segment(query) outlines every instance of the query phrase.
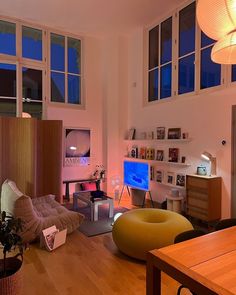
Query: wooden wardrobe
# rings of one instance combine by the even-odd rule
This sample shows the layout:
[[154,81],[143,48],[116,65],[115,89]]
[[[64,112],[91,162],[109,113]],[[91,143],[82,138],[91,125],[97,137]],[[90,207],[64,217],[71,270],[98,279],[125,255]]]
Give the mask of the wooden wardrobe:
[[0,183],[2,184],[5,179],[10,179],[16,182],[17,185],[22,192],[32,197],[37,197],[48,194],[52,194],[56,195],[56,199],[60,202],[62,196],[61,192],[62,176],[62,121],[52,120],[39,120],[32,118],[20,118],[0,117]]

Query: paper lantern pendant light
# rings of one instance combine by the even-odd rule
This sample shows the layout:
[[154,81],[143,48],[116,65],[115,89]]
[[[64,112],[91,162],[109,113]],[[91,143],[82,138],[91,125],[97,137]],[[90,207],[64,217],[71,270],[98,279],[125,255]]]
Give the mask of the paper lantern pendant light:
[[211,57],[214,62],[225,64],[236,64],[236,4],[236,0],[199,0],[197,4],[197,11],[196,11],[198,23],[202,31],[209,37],[218,41],[213,48]]

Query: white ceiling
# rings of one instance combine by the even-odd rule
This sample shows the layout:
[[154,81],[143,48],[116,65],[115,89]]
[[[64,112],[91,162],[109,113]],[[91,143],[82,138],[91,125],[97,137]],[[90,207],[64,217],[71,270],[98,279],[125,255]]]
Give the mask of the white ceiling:
[[170,12],[182,2],[181,0],[0,0],[0,14],[3,16],[9,16],[44,25],[77,34],[81,33],[101,35],[114,32],[124,33],[138,26],[146,25],[151,23],[156,19],[165,13]]

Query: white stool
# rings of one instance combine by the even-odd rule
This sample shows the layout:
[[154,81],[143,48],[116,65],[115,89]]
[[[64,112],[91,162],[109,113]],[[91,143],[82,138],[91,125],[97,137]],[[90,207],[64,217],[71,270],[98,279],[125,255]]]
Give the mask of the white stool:
[[107,197],[106,199],[102,200],[96,200],[93,202],[91,202],[91,220],[93,221],[97,221],[98,219],[98,207],[99,205],[108,204],[109,208],[109,218],[112,218],[114,213],[114,203],[112,198]]
[[177,213],[181,213],[182,210],[181,210],[183,197],[173,197],[169,195],[166,196],[167,202],[167,210],[169,210],[173,211]]

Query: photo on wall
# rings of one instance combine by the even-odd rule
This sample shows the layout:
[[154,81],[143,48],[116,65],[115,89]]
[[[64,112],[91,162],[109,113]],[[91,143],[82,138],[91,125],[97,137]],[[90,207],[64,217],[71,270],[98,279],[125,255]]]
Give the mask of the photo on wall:
[[175,184],[174,180],[175,176],[175,173],[173,172],[167,172],[167,183],[173,185]]
[[65,158],[64,165],[66,166],[70,166],[89,165],[90,163],[90,141],[91,133],[89,129],[69,128],[65,128]]

